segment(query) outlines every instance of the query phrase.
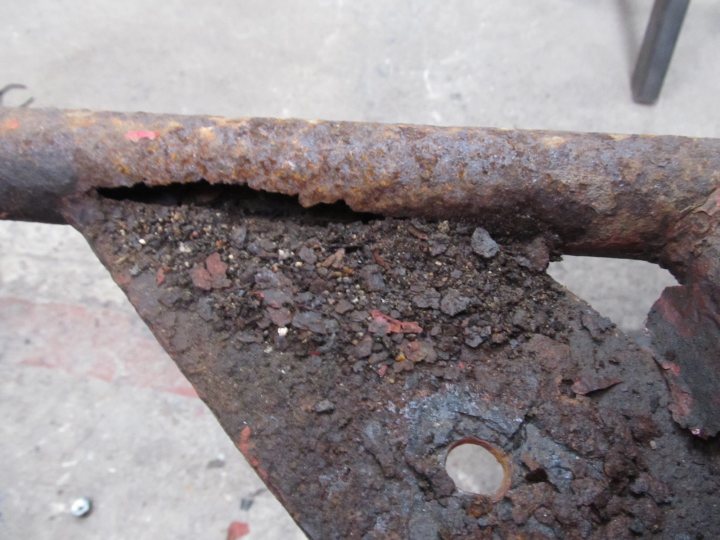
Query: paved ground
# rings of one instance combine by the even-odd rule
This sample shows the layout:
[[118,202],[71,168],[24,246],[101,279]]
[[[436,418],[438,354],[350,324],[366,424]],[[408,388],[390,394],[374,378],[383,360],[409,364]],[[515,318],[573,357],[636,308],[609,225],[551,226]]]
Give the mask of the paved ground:
[[[37,106],[339,119],[466,125],[720,136],[720,115],[717,110],[720,6],[711,0],[693,1],[659,105],[638,107],[629,100],[628,78],[652,1],[526,0],[495,2],[401,0],[396,2],[266,0],[202,3],[185,1],[63,2],[31,0],[3,5],[0,28],[6,42],[0,52],[0,83],[27,83]],[[0,538],[224,539],[231,521],[246,538],[290,538],[303,536],[237,453],[163,351],[157,345],[76,232],[63,227],[2,223],[0,227],[0,478]],[[629,330],[641,328],[643,314],[670,277],[649,264],[580,259],[554,265],[553,274]],[[83,521],[67,514],[70,501],[81,494],[94,497],[96,511]],[[19,92],[7,101],[17,103],[29,95]]]

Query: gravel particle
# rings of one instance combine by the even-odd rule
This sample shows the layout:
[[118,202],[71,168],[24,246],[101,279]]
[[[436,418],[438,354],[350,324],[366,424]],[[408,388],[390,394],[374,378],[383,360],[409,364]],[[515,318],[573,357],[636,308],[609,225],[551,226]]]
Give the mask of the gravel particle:
[[361,279],[362,277],[368,290],[376,292],[386,290],[386,285],[380,267],[374,264],[371,264],[364,267],[360,272]]
[[244,246],[247,235],[247,229],[245,225],[241,226],[235,226],[231,229],[230,240],[232,245],[237,248],[241,248]]
[[437,355],[432,344],[428,341],[419,341],[405,341],[401,347],[402,354],[410,361],[415,363],[422,362],[433,363],[437,360]]
[[264,303],[268,306],[272,308],[279,308],[286,304],[292,304],[292,298],[289,294],[282,290],[278,289],[267,289],[262,292],[263,298]]
[[372,337],[368,334],[363,337],[353,349],[353,355],[357,358],[365,358],[370,356],[372,352],[373,342]]
[[419,293],[412,298],[413,302],[418,308],[425,309],[431,308],[432,309],[438,309],[439,305],[440,297],[440,293],[434,288],[429,288]]
[[292,321],[292,325],[300,329],[322,334],[326,333],[326,327],[325,322],[319,313],[312,311],[303,311],[295,314]]
[[293,317],[290,311],[286,308],[280,308],[278,309],[269,307],[267,310],[269,316],[272,323],[279,327],[283,327],[291,323]]
[[450,240],[449,236],[445,234],[434,234],[430,237],[429,244],[429,248],[431,256],[437,256],[447,251]]
[[317,261],[317,257],[313,249],[306,246],[302,246],[299,251],[298,254],[302,261],[308,264],[315,264]]
[[474,252],[480,256],[487,259],[493,258],[499,251],[499,245],[493,240],[489,234],[484,228],[479,227],[474,230],[471,239],[471,246]]
[[334,309],[336,313],[342,315],[354,309],[353,304],[348,301],[344,299],[340,299],[342,300],[338,301]]
[[525,256],[519,256],[517,259],[519,265],[526,268],[539,272],[543,272],[547,269],[550,259],[550,250],[542,237],[535,238],[535,239],[525,247]]
[[448,289],[447,294],[442,299],[440,303],[440,310],[447,315],[454,316],[466,310],[471,302],[470,298],[462,295],[457,289]]
[[332,413],[335,409],[335,405],[331,401],[327,399],[323,399],[315,405],[314,409],[316,413],[321,414],[327,414]]

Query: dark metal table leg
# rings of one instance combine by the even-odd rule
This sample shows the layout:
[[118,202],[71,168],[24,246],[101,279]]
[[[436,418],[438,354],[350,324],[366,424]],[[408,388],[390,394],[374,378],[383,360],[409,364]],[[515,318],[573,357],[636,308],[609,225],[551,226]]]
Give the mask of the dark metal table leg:
[[683,22],[690,0],[656,0],[654,4],[650,19],[632,78],[632,85],[633,97],[636,102],[644,104],[653,104],[658,98]]

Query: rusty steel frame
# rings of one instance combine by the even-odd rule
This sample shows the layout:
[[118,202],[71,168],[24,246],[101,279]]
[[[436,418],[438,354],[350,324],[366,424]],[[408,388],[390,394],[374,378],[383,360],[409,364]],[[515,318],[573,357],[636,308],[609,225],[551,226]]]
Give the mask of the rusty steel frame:
[[[682,285],[666,289],[649,314],[648,327],[672,394],[671,411],[676,422],[700,438],[714,437],[720,430],[720,404],[716,397],[720,370],[720,140],[684,137],[600,134],[269,119],[251,119],[77,111],[0,109],[0,218],[77,224],[77,204],[100,189],[185,183],[242,184],[261,191],[297,196],[303,206],[343,201],[353,210],[391,216],[481,220],[490,232],[527,240],[541,236],[554,251],[570,254],[635,258],[657,263],[670,270]],[[252,453],[242,441],[238,445],[252,462]]]

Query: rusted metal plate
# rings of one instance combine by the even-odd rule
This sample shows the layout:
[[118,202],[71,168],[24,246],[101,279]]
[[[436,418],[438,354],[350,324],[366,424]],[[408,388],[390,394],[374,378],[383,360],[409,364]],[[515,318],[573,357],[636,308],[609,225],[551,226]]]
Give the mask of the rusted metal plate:
[[696,284],[688,287],[670,287],[666,289],[649,314],[648,323],[658,350],[660,363],[666,372],[673,398],[671,409],[674,417],[680,425],[691,430],[693,434],[703,437],[714,436],[720,431],[720,417],[717,413],[720,402],[717,383],[718,364],[720,356],[720,290],[708,285]]
[[[719,514],[706,510],[720,503],[719,449],[717,442],[689,444],[690,433],[677,430],[666,407],[671,395],[653,358],[585,305],[567,293],[544,273],[548,255],[539,241],[527,244],[504,240],[495,256],[473,241],[475,224],[405,220],[338,221],[319,211],[305,213],[274,198],[264,202],[245,192],[204,190],[162,200],[167,206],[131,200],[86,199],[66,215],[81,230],[161,342],[195,386],[246,458],[311,538],[465,538],[523,536],[600,538],[659,533],[669,536],[720,529]],[[448,449],[468,436],[484,440],[504,454],[510,466],[509,490],[496,498],[468,495],[456,490],[443,465]]]
[[[138,310],[254,467],[311,537],[421,538],[534,534],[547,537],[618,537],[657,532],[670,536],[720,530],[717,507],[720,403],[713,392],[720,382],[717,293],[720,277],[720,166],[719,140],[259,119],[229,120],[219,118],[83,112],[0,110],[0,218],[69,222],[81,230]],[[551,252],[637,257],[666,265],[683,285],[665,292],[648,319],[655,352],[640,348],[542,273]],[[507,456],[510,490],[494,499],[459,494],[443,468],[447,449],[466,437],[479,437]],[[292,200],[274,198],[266,193],[297,195],[304,206],[341,202],[375,217],[333,208],[303,213]],[[453,222],[375,219],[379,215],[447,219]],[[502,241],[499,253],[486,233],[473,232],[479,223]],[[213,183],[255,188],[212,188]]]

